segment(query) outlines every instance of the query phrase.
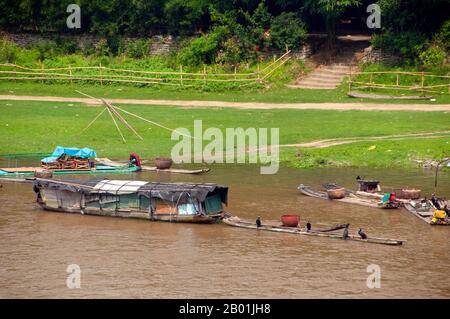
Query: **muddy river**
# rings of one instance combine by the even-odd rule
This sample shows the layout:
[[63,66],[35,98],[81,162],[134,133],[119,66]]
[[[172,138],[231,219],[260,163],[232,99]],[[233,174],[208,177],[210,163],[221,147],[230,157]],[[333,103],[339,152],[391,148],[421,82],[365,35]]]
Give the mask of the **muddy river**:
[[[450,298],[450,227],[431,227],[404,210],[382,210],[329,202],[300,195],[295,188],[301,183],[318,187],[324,182],[334,181],[350,188],[355,188],[355,176],[361,175],[382,180],[382,186],[388,190],[404,186],[421,188],[425,194],[433,192],[434,176],[431,171],[415,170],[399,171],[395,170],[331,169],[298,170],[282,168],[278,174],[271,176],[259,175],[259,167],[237,166],[216,166],[207,175],[197,176],[144,173],[132,175],[114,175],[109,178],[168,181],[213,182],[228,185],[230,189],[228,211],[243,218],[279,219],[280,215],[288,213],[300,214],[303,223],[309,219],[314,227],[350,223],[351,233],[362,227],[369,236],[406,239],[405,245],[397,247],[233,228],[222,224],[210,225],[179,224],[55,213],[42,211],[36,204],[30,184],[4,184],[0,191],[0,297],[51,297],[214,298],[234,297],[241,298],[367,297],[372,298],[427,297]],[[66,284],[67,268],[71,264],[79,265],[81,272],[81,288],[69,289]],[[374,264],[380,267],[380,288],[368,288],[366,281],[369,275],[367,267]],[[450,198],[450,173],[442,172],[439,177],[439,194]]]

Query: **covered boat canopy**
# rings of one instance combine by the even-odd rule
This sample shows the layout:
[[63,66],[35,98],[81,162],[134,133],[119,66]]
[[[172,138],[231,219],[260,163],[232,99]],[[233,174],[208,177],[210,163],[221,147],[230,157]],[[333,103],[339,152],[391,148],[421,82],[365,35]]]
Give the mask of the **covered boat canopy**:
[[97,155],[95,151],[95,150],[88,148],[69,148],[65,147],[57,146],[50,157],[48,157],[44,158],[40,161],[44,163],[49,163],[54,162],[59,159],[62,155],[66,155],[74,157],[83,158],[87,158],[96,157]]
[[40,179],[36,179],[37,186],[42,186],[56,189],[93,194],[97,193],[101,194],[122,195],[135,193],[150,198],[159,198],[163,200],[181,204],[189,202],[189,199],[195,199],[200,202],[204,202],[206,197],[216,195],[220,196],[221,202],[227,205],[228,187],[209,183],[202,184],[188,183],[167,183],[139,181],[113,180],[104,179],[100,180],[76,181],[72,180],[63,181]]

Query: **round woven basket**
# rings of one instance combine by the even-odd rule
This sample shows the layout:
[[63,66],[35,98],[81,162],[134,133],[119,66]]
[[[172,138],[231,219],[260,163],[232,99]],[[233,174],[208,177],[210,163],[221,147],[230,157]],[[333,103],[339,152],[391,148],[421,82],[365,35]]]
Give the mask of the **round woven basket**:
[[158,157],[154,159],[155,166],[159,169],[168,169],[172,166],[173,162],[171,158],[168,158]]
[[419,199],[421,196],[421,190],[417,189],[402,189],[401,192],[401,198],[405,199],[409,199],[414,200]]
[[35,171],[34,176],[34,177],[39,178],[52,178],[53,176],[53,172],[49,170],[41,169],[43,170],[39,170]]
[[346,194],[346,192],[344,188],[339,188],[335,189],[329,189],[327,190],[328,198],[331,199],[340,199],[345,198]]

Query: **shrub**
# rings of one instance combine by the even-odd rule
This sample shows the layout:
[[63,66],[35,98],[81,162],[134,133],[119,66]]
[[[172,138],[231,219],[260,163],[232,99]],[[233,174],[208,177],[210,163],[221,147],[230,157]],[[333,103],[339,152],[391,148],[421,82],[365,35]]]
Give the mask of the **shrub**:
[[144,39],[139,39],[137,40],[131,41],[126,45],[125,52],[127,56],[138,59],[142,58],[148,55],[150,47],[150,42]]
[[285,49],[286,44],[290,48],[297,48],[301,46],[304,42],[307,36],[307,34],[304,22],[297,17],[297,15],[291,12],[284,12],[278,16],[274,18],[271,27],[270,34],[272,46],[279,49]]
[[427,37],[423,34],[418,32],[410,31],[399,33],[389,32],[389,31],[379,35],[375,35],[372,41],[373,46],[379,48],[398,54],[404,57],[408,62],[413,63],[417,60],[420,54],[427,45],[428,43]]
[[109,55],[110,51],[109,50],[108,44],[106,39],[101,39],[94,45],[95,49],[95,55],[100,56],[104,56]]
[[0,62],[3,63],[15,63],[20,50],[15,43],[12,42],[7,40],[0,40]]
[[435,39],[439,44],[446,52],[450,52],[450,20],[447,20],[442,26],[435,36]]
[[58,46],[55,41],[49,40],[39,40],[34,46],[34,47],[37,51],[38,55],[38,60],[42,62],[46,59],[52,58],[57,52]]
[[441,47],[437,45],[433,45],[421,53],[419,57],[422,64],[426,67],[431,68],[440,66],[444,64],[447,55],[444,49]]
[[222,42],[226,39],[227,29],[223,27],[216,27],[208,34],[192,40],[189,45],[180,52],[179,57],[180,62],[186,65],[198,66],[202,64],[209,64],[214,63],[216,54],[220,51]]

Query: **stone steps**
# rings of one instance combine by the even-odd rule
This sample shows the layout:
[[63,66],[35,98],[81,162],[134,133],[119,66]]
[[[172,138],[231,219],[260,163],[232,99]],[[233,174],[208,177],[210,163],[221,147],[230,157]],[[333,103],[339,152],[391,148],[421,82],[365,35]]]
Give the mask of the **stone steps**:
[[325,65],[320,66],[313,71],[304,78],[300,80],[295,83],[288,86],[288,87],[293,88],[316,89],[334,89],[339,86],[352,69],[356,71],[356,67],[350,63],[349,64],[337,63],[339,64]]

